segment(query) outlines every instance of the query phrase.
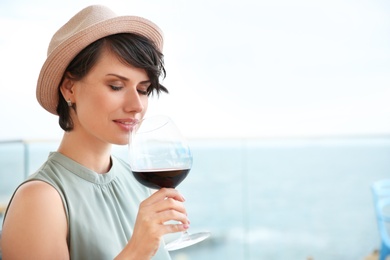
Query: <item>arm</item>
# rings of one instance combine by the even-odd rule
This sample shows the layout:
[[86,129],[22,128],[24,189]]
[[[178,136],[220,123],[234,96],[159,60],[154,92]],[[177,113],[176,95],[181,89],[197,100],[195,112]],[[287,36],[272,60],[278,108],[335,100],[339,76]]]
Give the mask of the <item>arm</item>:
[[22,185],[16,192],[10,205],[3,225],[2,238],[3,259],[69,259],[69,255],[67,243],[67,220],[62,201],[59,194],[53,187],[46,183],[39,181],[32,181]]
[[[184,198],[179,194],[177,190],[163,188],[156,192],[147,199],[141,203],[137,217],[132,237],[124,249],[116,258],[116,260],[123,259],[150,259],[155,254],[159,247],[163,235],[170,233],[182,232],[189,228],[189,222],[186,211],[183,204]],[[172,220],[182,222],[178,224],[163,224],[166,222]]]

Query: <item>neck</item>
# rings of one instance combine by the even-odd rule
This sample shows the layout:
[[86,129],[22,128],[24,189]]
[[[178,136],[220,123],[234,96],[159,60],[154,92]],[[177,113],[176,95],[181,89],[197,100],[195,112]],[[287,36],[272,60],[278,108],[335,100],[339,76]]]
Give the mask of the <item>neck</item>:
[[75,132],[71,131],[72,132],[65,132],[59,147],[57,151],[66,156],[84,166],[96,172],[101,174],[106,173],[110,170],[111,166],[111,159],[110,155],[111,151],[111,144],[105,143],[95,139],[90,141],[88,138],[83,138]]

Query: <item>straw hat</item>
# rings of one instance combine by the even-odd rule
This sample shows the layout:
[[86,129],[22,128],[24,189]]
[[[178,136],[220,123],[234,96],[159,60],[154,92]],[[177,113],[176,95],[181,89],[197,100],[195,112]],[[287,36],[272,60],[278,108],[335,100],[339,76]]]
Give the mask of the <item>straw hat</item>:
[[133,16],[119,16],[105,6],[98,5],[94,5],[85,8],[74,16],[54,34],[48,48],[47,58],[41,69],[38,80],[36,93],[38,101],[42,107],[51,113],[57,115],[56,109],[58,104],[58,87],[67,66],[79,52],[93,42],[106,36],[121,33],[133,33],[142,35],[153,41],[157,48],[162,52],[163,44],[163,34],[159,27],[150,21],[141,17]]

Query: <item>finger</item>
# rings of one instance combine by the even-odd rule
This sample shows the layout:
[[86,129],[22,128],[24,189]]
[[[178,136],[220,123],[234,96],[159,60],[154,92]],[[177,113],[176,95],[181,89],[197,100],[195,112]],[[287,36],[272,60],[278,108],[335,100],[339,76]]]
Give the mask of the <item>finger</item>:
[[185,208],[183,202],[178,201],[172,198],[166,198],[166,199],[154,205],[154,208],[156,212],[160,212],[168,210],[174,210],[182,213],[186,215],[187,215],[186,209]]
[[189,224],[165,224],[163,228],[163,230],[164,234],[180,232],[184,232],[185,231],[189,228]]
[[162,188],[150,196],[148,200],[148,203],[152,204],[158,202],[162,201],[160,200],[165,200],[166,198],[170,198],[183,202],[186,200],[184,198],[177,190],[169,188]]
[[156,194],[156,198],[158,195],[158,198],[172,198],[176,200],[184,202],[185,200],[184,196],[181,195],[178,191],[178,190],[170,188],[163,188],[154,194]]
[[173,210],[166,210],[156,214],[158,220],[160,224],[163,224],[169,221],[176,221],[181,223],[182,224],[190,224],[190,222],[186,214]]

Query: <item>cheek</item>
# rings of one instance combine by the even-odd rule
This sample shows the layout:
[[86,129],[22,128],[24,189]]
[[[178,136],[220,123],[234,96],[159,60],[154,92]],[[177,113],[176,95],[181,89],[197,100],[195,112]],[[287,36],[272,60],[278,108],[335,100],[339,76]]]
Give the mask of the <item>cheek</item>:
[[96,98],[98,97],[93,97],[91,96],[90,98],[84,99],[78,104],[78,112],[79,114],[83,114],[83,116],[93,116],[93,114],[98,113],[98,111],[104,110],[106,106],[106,104],[103,100]]
[[143,111],[141,113],[141,118],[143,118],[148,108],[149,100],[149,98],[147,97],[143,100],[142,101],[143,107]]
[[103,115],[100,111],[101,108],[97,107],[95,108],[85,103],[84,103],[77,106],[77,115],[76,115],[81,126],[82,124],[83,128],[95,128],[100,124],[100,120],[98,116],[96,115]]
[[103,95],[96,95],[93,93],[89,95],[79,98],[78,102],[76,103],[77,109],[77,116],[78,116],[81,123],[94,124],[95,121],[99,121],[99,116],[104,116],[108,113],[110,108],[109,107],[110,103],[109,103],[107,98]]
[[144,112],[145,110],[145,113],[148,107],[149,102],[149,98],[148,97],[144,99],[146,100],[143,101]]

